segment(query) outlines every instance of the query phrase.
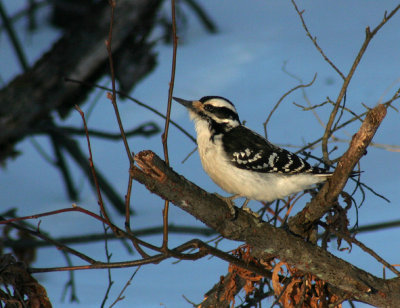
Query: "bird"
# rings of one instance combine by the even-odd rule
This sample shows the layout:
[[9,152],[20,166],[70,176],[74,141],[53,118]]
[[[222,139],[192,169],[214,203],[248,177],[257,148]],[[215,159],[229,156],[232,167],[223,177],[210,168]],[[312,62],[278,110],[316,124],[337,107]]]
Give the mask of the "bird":
[[205,96],[197,100],[189,100],[173,97],[175,101],[186,107],[189,112],[190,117],[194,122],[197,138],[198,151],[203,168],[212,180],[227,193],[234,194],[230,197],[225,198],[233,215],[235,211],[232,201],[237,198],[246,197],[241,209],[252,212],[246,205],[251,200],[270,202],[310,188],[315,185],[325,181],[333,174],[325,169],[312,166],[306,161],[297,155],[275,145],[262,136],[242,124],[234,104],[229,100],[220,96]]

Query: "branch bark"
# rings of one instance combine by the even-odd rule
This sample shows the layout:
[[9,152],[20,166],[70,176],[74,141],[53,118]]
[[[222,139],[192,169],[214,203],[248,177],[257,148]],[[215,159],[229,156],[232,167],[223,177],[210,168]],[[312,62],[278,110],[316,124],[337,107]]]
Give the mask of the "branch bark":
[[313,224],[325,214],[331,207],[344,187],[351,172],[356,164],[365,153],[368,146],[385,116],[387,111],[384,105],[380,104],[368,112],[358,132],[353,137],[348,150],[341,158],[337,166],[333,175],[323,187],[312,201],[307,204],[303,210],[289,220],[289,227],[291,231],[299,235],[304,236],[307,231],[311,228]]
[[172,170],[154,153],[150,151],[144,151],[136,154],[135,159],[140,168],[134,166],[131,172],[132,177],[147,187],[150,191],[171,202],[203,222],[228,239],[245,242],[253,247],[254,256],[260,259],[268,258],[272,255],[295,266],[300,270],[306,273],[310,273],[342,291],[350,294],[351,299],[368,303],[377,306],[383,306],[400,307],[400,278],[388,280],[381,279],[370,274],[335,256],[319,247],[307,242],[286,230],[274,227],[264,222],[259,222],[256,218],[242,210],[238,210],[238,218],[232,222],[229,208],[223,200],[212,194],[208,193]]
[[[84,100],[90,89],[83,87],[75,83],[66,83],[63,78],[67,77],[87,82],[93,82],[109,71],[107,65],[108,56],[104,43],[108,37],[110,8],[105,2],[100,8],[89,15],[70,32],[66,34],[26,73],[18,76],[0,91],[0,161],[15,154],[14,144],[28,135],[32,133],[32,128],[37,126],[48,117],[53,110],[57,110],[61,116],[65,116],[75,104],[79,104]],[[129,54],[129,64],[118,66],[134,68],[134,77],[130,82],[130,87],[154,67],[156,57],[149,51],[150,47],[145,38],[154,25],[154,19],[161,0],[119,0],[116,9],[115,23],[113,30],[113,53],[120,59],[126,59],[125,55]]]

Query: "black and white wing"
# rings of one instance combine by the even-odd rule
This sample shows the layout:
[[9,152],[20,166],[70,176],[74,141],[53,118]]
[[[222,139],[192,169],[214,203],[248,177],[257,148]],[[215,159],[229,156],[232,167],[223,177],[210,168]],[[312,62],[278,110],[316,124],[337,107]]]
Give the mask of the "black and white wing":
[[227,132],[222,138],[224,149],[231,163],[238,168],[264,173],[299,174],[299,173],[320,174],[331,174],[324,169],[314,167],[296,155],[286,150],[273,145],[264,138],[244,126],[240,125]]

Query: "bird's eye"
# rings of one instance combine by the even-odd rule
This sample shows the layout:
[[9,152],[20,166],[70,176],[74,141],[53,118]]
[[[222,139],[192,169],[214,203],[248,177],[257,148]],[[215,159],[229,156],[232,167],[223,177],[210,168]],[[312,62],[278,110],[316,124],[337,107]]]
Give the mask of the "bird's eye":
[[213,106],[209,105],[204,105],[204,109],[207,111],[211,112],[213,110]]

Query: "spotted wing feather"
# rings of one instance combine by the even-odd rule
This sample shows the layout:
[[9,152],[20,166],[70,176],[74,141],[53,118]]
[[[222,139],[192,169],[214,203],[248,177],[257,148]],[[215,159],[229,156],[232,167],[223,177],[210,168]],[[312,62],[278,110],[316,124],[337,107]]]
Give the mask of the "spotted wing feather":
[[313,167],[308,163],[296,155],[286,150],[269,143],[266,139],[243,126],[239,126],[232,129],[223,136],[224,149],[231,163],[238,168],[250,170],[263,173],[271,173],[294,174],[302,173],[325,174],[329,173],[324,169]]

